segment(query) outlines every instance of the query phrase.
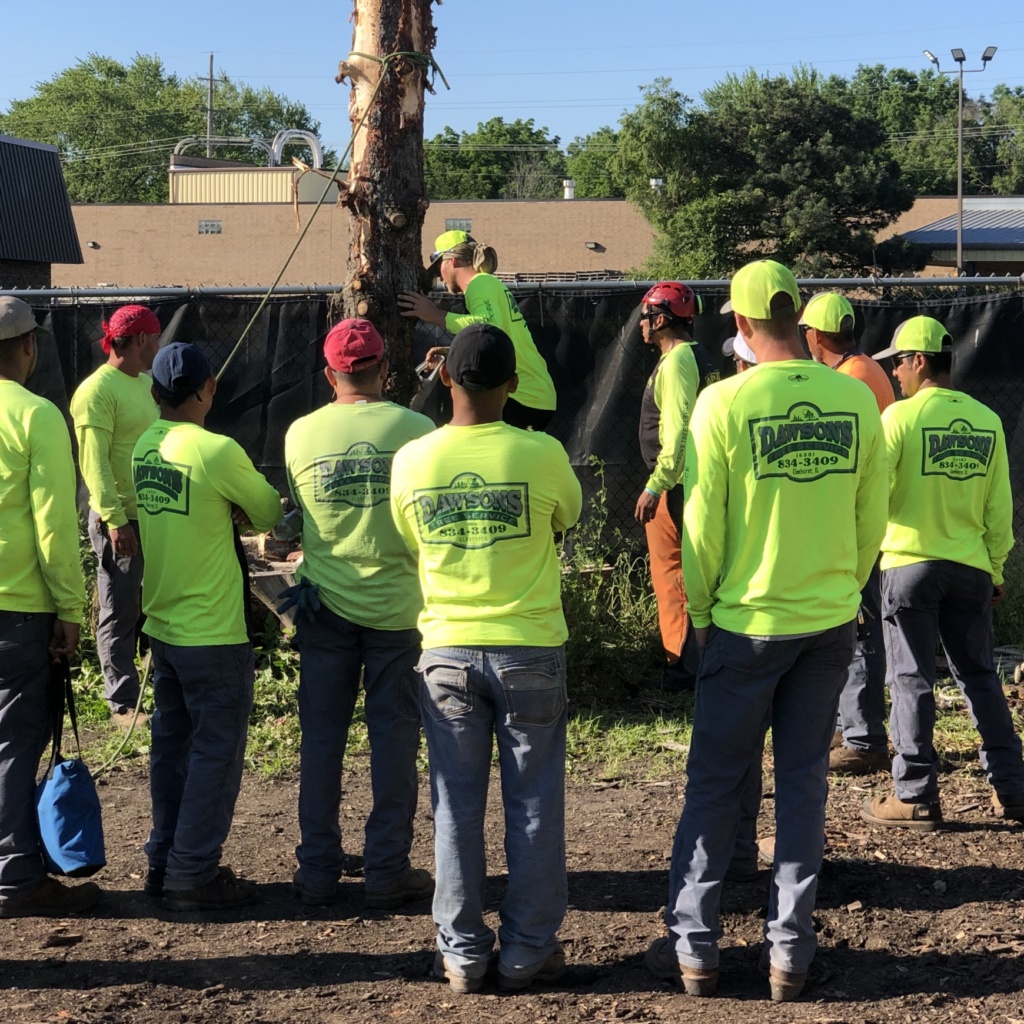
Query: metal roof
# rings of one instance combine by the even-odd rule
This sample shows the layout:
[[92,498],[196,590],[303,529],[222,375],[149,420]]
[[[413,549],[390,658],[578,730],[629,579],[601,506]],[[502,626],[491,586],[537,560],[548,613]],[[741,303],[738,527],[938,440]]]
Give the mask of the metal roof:
[[84,262],[56,147],[0,135],[0,259],[26,262],[80,264]]
[[[1024,248],[1024,208],[969,208],[965,207],[963,215],[963,244],[972,248],[994,248],[1005,249]],[[953,214],[919,228],[907,232],[902,236],[910,241],[934,247],[955,247],[957,232],[957,215]]]

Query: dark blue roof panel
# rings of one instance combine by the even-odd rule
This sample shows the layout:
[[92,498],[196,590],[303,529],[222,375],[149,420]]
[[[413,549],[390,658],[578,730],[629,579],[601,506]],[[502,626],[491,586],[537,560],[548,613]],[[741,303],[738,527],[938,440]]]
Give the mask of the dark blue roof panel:
[[[1024,209],[990,208],[964,209],[963,222],[963,241],[965,246],[1006,249],[1024,248]],[[910,241],[938,248],[956,246],[957,216],[953,214],[922,227],[905,233],[904,237]]]
[[56,147],[0,135],[0,259],[31,262],[75,264],[84,262]]

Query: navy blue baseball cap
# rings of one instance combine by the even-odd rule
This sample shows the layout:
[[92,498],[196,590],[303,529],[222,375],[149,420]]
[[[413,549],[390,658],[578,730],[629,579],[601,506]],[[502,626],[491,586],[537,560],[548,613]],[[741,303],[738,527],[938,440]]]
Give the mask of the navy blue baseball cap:
[[154,385],[161,396],[168,398],[180,398],[199,391],[212,375],[212,368],[206,356],[199,347],[191,343],[173,342],[160,349],[155,357],[151,371]]

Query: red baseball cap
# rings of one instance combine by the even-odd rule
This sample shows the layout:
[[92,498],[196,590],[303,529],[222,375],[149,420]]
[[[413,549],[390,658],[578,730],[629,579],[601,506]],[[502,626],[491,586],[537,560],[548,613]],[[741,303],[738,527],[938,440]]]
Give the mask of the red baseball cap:
[[367,369],[381,361],[385,353],[383,340],[371,322],[361,318],[350,318],[337,323],[329,332],[325,341],[324,352],[328,364],[334,371],[349,374],[358,370]]

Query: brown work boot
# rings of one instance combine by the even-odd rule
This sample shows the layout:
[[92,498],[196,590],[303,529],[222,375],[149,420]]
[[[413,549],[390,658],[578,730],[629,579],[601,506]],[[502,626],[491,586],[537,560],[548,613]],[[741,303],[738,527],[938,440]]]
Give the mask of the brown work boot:
[[472,973],[463,973],[451,965],[443,956],[442,952],[436,951],[433,968],[434,977],[448,981],[450,991],[454,994],[462,995],[476,993],[484,988],[487,963],[476,965]]
[[530,972],[517,975],[507,975],[501,971],[499,965],[498,982],[499,989],[507,991],[521,990],[529,987],[535,982],[547,982],[556,981],[564,975],[567,969],[564,951],[559,945],[550,955]]
[[394,882],[385,888],[365,888],[365,904],[368,908],[379,909],[392,909],[430,897],[434,891],[434,880],[426,869],[410,867]]
[[237,878],[230,867],[221,866],[216,877],[203,885],[184,890],[170,890],[165,887],[161,905],[164,909],[184,912],[234,909],[256,902],[259,897],[257,886],[249,881]]
[[856,775],[870,774],[881,771],[889,771],[891,767],[891,760],[887,752],[862,750],[843,746],[830,750],[828,771],[832,772]]
[[993,793],[992,798],[993,811],[996,817],[1024,822],[1024,793],[1007,794],[1001,795]]
[[68,886],[51,877],[44,877],[36,887],[8,898],[0,902],[0,918],[27,917],[62,917],[87,911],[97,904],[102,896],[102,891],[96,883],[88,882],[75,886]]
[[771,965],[769,969],[769,979],[771,998],[773,1002],[784,1002],[796,1000],[801,994],[805,986],[807,978],[807,972],[790,972]]
[[675,951],[674,939],[668,936],[663,936],[652,943],[645,955],[645,964],[649,972],[656,977],[682,987],[687,994],[700,997],[711,996],[716,993],[719,976],[719,969],[705,969],[689,967],[680,963]]
[[807,972],[793,972],[771,965],[767,943],[761,949],[759,960],[759,971],[769,979],[772,1001],[779,1002],[792,1001],[799,997],[806,983],[807,977]]
[[137,717],[133,708],[112,713],[112,720],[118,727],[124,731],[128,731],[133,728],[141,728],[149,723],[149,715],[140,710]]
[[760,838],[757,840],[758,856],[758,862],[766,866],[772,866],[774,862],[775,850],[775,835]]
[[843,735],[842,730],[837,728],[834,732],[830,745],[830,750],[838,748],[843,745]]
[[901,801],[894,795],[884,796],[864,799],[860,813],[862,818],[872,824],[881,826],[902,827],[922,831],[934,831],[943,821],[941,807],[938,802],[927,804]]

